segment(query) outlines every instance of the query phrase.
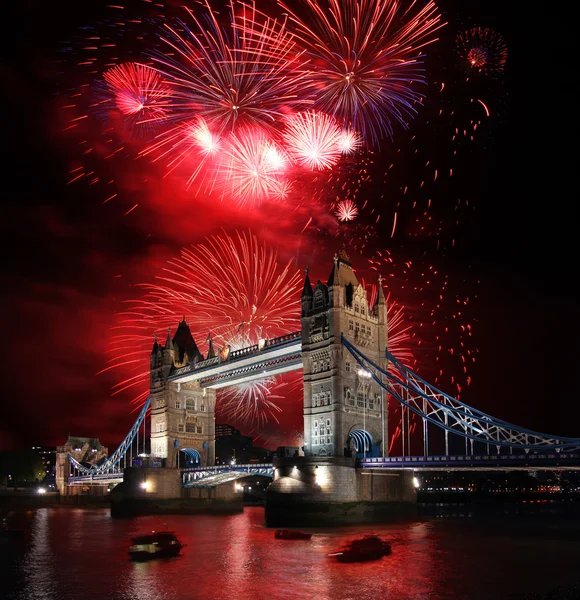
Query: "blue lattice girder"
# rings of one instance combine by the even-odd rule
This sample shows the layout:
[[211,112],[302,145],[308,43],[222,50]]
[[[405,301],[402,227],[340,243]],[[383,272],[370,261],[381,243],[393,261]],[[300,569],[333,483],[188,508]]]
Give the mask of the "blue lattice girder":
[[88,475],[95,475],[108,473],[115,469],[131,446],[150,406],[150,398],[148,398],[131,429],[123,441],[111,456],[101,465],[93,465],[90,467],[85,467],[69,454],[68,457],[69,461],[74,468],[81,473]]
[[549,450],[569,452],[580,449],[580,438],[560,437],[541,433],[517,426],[473,408],[434,387],[405,366],[387,350],[386,357],[392,364],[397,374],[385,370],[371,360],[346,339],[342,335],[342,343],[361,367],[370,373],[379,386],[385,390],[404,406],[421,418],[441,429],[475,442],[480,442],[498,447],[508,447],[514,449],[541,451]]

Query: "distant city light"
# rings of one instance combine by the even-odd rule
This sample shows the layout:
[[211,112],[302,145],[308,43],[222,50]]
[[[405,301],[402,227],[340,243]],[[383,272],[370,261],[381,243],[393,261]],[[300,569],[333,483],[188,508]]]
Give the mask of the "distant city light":
[[150,487],[150,483],[147,481],[145,481],[141,483],[141,488],[145,490],[146,491],[148,491]]
[[415,488],[416,488],[420,487],[420,483],[418,479],[419,478],[413,477],[413,484]]
[[45,494],[46,492],[47,491],[43,488],[38,488],[37,491],[38,494]]

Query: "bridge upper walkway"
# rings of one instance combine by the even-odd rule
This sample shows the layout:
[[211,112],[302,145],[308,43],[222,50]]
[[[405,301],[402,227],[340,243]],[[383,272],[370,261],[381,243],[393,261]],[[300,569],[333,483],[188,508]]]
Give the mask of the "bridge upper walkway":
[[226,359],[218,356],[203,361],[195,362],[175,370],[168,378],[173,382],[185,383],[199,380],[202,387],[217,389],[271,376],[302,368],[302,354],[301,332],[295,332],[274,338],[264,340],[257,344],[229,352]]

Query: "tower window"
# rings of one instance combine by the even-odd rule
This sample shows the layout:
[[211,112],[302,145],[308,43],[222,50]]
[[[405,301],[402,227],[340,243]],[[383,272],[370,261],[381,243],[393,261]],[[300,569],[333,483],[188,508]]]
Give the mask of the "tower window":
[[360,310],[359,304],[357,303],[355,303],[355,308],[354,306],[355,313],[357,313],[358,314]]
[[196,427],[194,423],[188,423],[190,422],[186,423],[186,432],[189,433],[195,433],[196,431]]
[[351,372],[351,365],[350,361],[346,361],[345,364],[345,371],[347,372]]
[[196,409],[195,404],[195,400],[193,399],[187,398],[186,401],[186,409],[189,410],[194,410]]
[[352,319],[349,319],[348,325],[349,331],[350,332],[354,331],[354,323]]
[[177,409],[181,409],[181,401],[180,399],[176,399],[175,404],[175,408]]
[[183,423],[179,423],[177,429],[178,429],[178,433],[184,433],[185,429],[185,425]]
[[197,426],[196,433],[198,434],[202,434],[203,432],[203,426]]

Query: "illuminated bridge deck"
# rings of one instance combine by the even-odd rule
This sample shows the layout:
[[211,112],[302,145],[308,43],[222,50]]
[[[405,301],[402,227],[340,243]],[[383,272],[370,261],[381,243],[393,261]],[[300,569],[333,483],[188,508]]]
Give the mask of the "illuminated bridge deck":
[[189,364],[176,370],[169,378],[174,383],[184,383],[194,381],[200,381],[201,387],[217,389],[287,372],[302,368],[302,354],[301,331],[266,340],[262,343],[231,352],[225,360],[218,356],[207,360]]
[[443,471],[462,470],[470,471],[477,470],[532,470],[536,469],[557,470],[580,470],[580,454],[567,454],[545,453],[547,454],[487,455],[426,456],[366,458],[357,461],[357,467],[377,469],[399,469]]

